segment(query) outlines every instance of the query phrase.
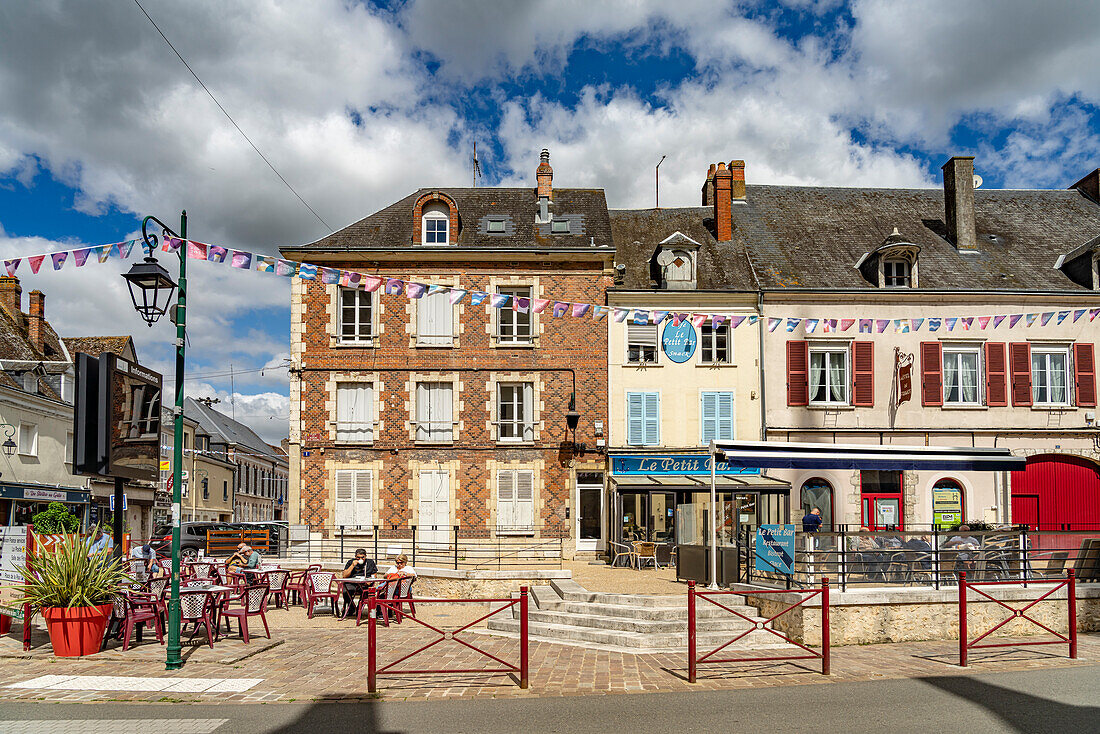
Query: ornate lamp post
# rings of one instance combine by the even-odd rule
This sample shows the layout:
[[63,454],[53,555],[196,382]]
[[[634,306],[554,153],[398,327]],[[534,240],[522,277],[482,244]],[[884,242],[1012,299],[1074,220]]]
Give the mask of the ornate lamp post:
[[[180,565],[180,527],[183,445],[184,371],[185,364],[186,260],[187,217],[185,210],[181,215],[181,229],[178,235],[156,217],[146,216],[142,224],[143,241],[147,254],[143,262],[134,265],[124,277],[128,284],[134,307],[150,327],[169,310],[172,293],[177,287],[167,272],[157,261],[153,254],[161,238],[176,237],[184,242],[177,252],[179,259],[178,296],[170,318],[176,326],[176,343],[174,430],[172,471],[172,562],[166,669],[175,670],[182,667],[181,646]],[[161,228],[160,238],[147,230],[150,221]]]
[[17,429],[14,425],[4,423],[0,425],[6,435],[6,440],[0,446],[4,455],[10,457],[16,453],[18,447],[13,439]]

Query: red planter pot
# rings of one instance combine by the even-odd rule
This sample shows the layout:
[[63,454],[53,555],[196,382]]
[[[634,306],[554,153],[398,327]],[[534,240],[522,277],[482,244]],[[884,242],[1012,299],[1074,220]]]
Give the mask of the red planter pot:
[[112,611],[112,604],[107,604],[91,607],[63,608],[48,608],[42,610],[55,656],[67,657],[90,655],[99,651],[101,646],[105,629]]
[[11,629],[12,625],[12,617],[5,615],[0,615],[0,635],[9,633]]

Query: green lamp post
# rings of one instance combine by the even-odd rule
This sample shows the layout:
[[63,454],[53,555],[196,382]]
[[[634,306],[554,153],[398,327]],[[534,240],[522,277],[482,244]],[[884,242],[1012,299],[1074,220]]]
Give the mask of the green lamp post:
[[[150,327],[169,311],[172,294],[177,285],[153,255],[159,241],[164,238],[173,237],[184,241],[176,252],[179,258],[178,296],[170,317],[176,326],[176,341],[174,428],[172,474],[172,561],[166,669],[175,670],[182,667],[181,646],[180,563],[180,525],[183,449],[184,371],[185,364],[186,262],[187,216],[185,210],[181,215],[180,234],[178,235],[156,217],[146,216],[142,223],[143,244],[148,252],[143,262],[135,264],[124,277],[128,284],[134,307]],[[147,231],[150,221],[161,228],[160,236]]]

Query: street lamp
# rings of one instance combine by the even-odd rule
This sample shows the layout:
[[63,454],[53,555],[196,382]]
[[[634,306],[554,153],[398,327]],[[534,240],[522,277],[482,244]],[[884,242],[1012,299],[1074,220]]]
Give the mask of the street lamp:
[[[173,292],[178,287],[175,306],[170,318],[176,326],[176,356],[174,389],[175,393],[172,477],[172,564],[170,593],[166,669],[175,670],[182,667],[180,585],[180,522],[182,482],[184,379],[186,331],[185,324],[186,302],[186,256],[187,216],[185,210],[181,215],[181,229],[178,235],[156,217],[146,216],[142,223],[143,246],[148,250],[144,261],[136,264],[123,277],[127,282],[135,309],[150,327],[170,310],[169,306]],[[177,285],[153,255],[160,239],[173,237],[183,241],[177,252],[179,259],[179,276]],[[161,236],[149,232],[148,228],[150,221],[161,228]]]
[[18,448],[13,439],[16,429],[14,425],[5,423],[0,425],[5,431],[7,438],[0,447],[5,455],[9,457],[14,455]]

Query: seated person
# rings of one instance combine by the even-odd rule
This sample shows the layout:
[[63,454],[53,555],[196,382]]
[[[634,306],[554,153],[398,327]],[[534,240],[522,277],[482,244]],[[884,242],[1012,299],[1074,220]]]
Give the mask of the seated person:
[[980,543],[976,538],[965,534],[970,530],[969,525],[963,524],[958,527],[959,535],[950,537],[944,544],[944,548],[958,551],[956,557],[955,570],[969,571],[973,569]]
[[226,565],[252,569],[259,569],[262,560],[260,554],[246,543],[242,542],[237,547],[236,552],[226,561]]
[[[883,572],[883,558],[882,547],[877,538],[869,534],[858,535],[856,546],[857,556],[859,560],[858,571],[868,576]],[[871,533],[867,526],[860,527],[860,533]]]
[[[903,548],[910,551],[915,551],[914,555],[919,556],[925,554],[931,554],[932,548],[930,541],[930,537],[926,535],[912,537],[903,544]],[[918,567],[923,570],[931,570],[931,557],[925,557],[917,561]]]
[[400,554],[394,558],[394,565],[387,569],[385,576],[386,579],[390,579],[406,577],[410,576],[415,578],[417,574],[413,568],[408,565],[408,557],[404,554]]
[[134,546],[131,551],[130,555],[131,559],[144,561],[143,570],[143,574],[139,574],[139,580],[144,581],[156,576],[161,572],[160,566],[156,562],[157,556],[155,551],[149,543],[139,546]]
[[105,532],[102,526],[96,525],[93,534],[93,541],[89,548],[89,558],[99,553],[108,553],[113,547],[113,541],[109,534]]
[[[340,574],[340,578],[370,578],[377,574],[378,570],[374,560],[368,558],[366,549],[357,548],[353,559],[347,561],[344,569]],[[358,585],[345,584],[343,594],[345,609],[350,609],[354,597],[362,595],[363,587]]]

